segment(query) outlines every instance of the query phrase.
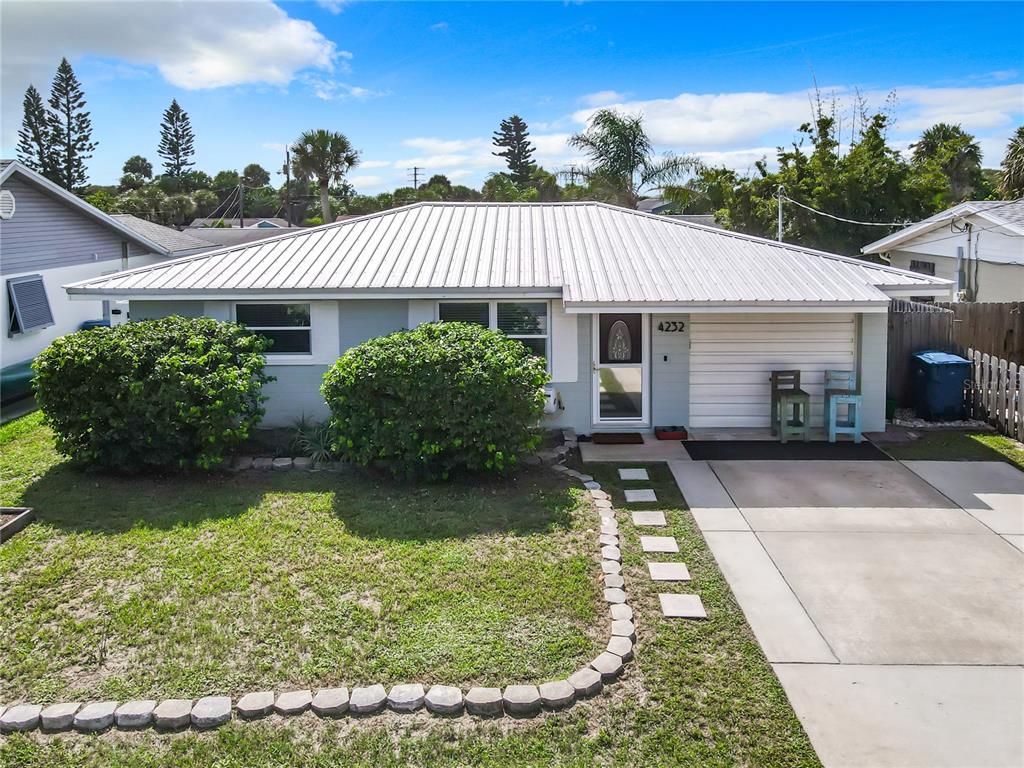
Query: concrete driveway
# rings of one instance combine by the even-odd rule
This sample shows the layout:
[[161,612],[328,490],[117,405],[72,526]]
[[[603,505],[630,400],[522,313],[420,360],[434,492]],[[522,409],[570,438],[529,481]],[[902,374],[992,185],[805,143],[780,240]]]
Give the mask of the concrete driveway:
[[693,514],[825,766],[965,768],[1024,765],[1024,553],[1019,549],[1024,520],[1024,473],[1001,463],[858,461],[719,461],[669,463]]

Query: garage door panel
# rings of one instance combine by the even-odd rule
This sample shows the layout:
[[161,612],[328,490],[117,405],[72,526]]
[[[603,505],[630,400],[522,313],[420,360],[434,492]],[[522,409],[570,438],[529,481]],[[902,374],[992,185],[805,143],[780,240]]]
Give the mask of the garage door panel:
[[773,370],[796,369],[801,371],[802,386],[811,396],[811,422],[815,427],[822,424],[824,372],[829,369],[853,370],[855,366],[855,320],[852,314],[820,315],[752,315],[691,315],[690,386],[690,414],[692,427],[768,427],[770,415],[770,375]]

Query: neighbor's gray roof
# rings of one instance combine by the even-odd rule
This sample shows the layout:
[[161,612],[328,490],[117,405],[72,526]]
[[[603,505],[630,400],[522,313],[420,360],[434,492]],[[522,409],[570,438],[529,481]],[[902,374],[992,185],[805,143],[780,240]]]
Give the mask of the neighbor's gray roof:
[[950,282],[905,271],[599,203],[420,203],[346,221],[304,230],[261,241],[80,282],[68,287],[71,293],[136,296],[177,295],[217,297],[263,295],[309,298],[320,296],[433,296],[487,293],[561,295],[568,305],[607,304],[688,305],[885,303],[889,297],[876,286],[945,291]]
[[223,221],[228,227],[239,227],[240,223],[244,223],[245,228],[254,227],[261,222],[267,222],[281,228],[288,228],[291,226],[286,219],[278,217],[270,217],[246,216],[240,219],[238,216],[226,218],[220,217],[206,217],[194,219],[189,225],[190,228],[205,228],[212,224]]
[[1024,199],[1011,201],[966,201],[913,224],[863,247],[861,251],[866,254],[884,253],[937,228],[946,226],[953,219],[976,215],[989,221],[994,226],[998,226],[1020,235],[1024,235]]
[[148,221],[130,214],[111,214],[111,217],[137,233],[162,246],[169,254],[183,254],[187,252],[207,251],[217,248],[217,244],[178,230]]

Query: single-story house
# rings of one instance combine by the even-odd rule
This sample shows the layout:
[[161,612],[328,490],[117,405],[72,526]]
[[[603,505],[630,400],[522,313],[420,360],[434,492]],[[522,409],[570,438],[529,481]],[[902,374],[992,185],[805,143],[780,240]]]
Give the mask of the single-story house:
[[268,229],[289,228],[293,226],[285,219],[278,217],[238,217],[230,218],[203,217],[195,219],[189,224],[189,228],[231,228],[254,229]]
[[191,237],[185,238],[174,230],[130,217],[108,215],[15,160],[0,161],[0,195],[4,200],[0,215],[0,277],[4,328],[0,338],[0,366],[4,371],[4,399],[11,393],[24,393],[30,374],[26,365],[58,336],[77,330],[83,322],[126,319],[127,305],[119,309],[114,301],[98,297],[86,302],[71,301],[61,287],[68,283],[149,264],[169,257],[190,255],[216,246]]
[[812,399],[814,423],[821,424],[824,370],[855,370],[865,399],[864,430],[884,428],[887,316],[890,298],[922,294],[949,296],[950,281],[881,265],[599,203],[443,203],[425,202],[291,233],[275,238],[67,285],[73,299],[129,299],[133,320],[177,314],[240,321],[275,340],[268,355],[268,372],[278,379],[267,386],[267,425],[288,425],[301,415],[327,415],[319,390],[324,371],[347,349],[367,339],[436,320],[467,320],[504,331],[547,360],[555,409],[545,423],[587,433],[604,430],[645,431],[662,424],[701,427],[763,427],[769,424],[770,370],[797,368]]
[[959,204],[863,247],[862,253],[887,256],[891,265],[919,273],[941,277],[954,282],[956,299],[984,302],[1004,302],[1024,300],[1024,200],[1011,201],[970,201]]

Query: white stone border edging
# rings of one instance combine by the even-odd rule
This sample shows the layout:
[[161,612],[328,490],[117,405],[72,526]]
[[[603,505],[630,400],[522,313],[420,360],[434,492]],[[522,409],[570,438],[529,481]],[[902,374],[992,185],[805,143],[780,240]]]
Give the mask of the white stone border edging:
[[[531,717],[545,710],[558,710],[572,705],[576,700],[593,696],[620,676],[626,663],[634,658],[635,628],[622,574],[619,532],[610,496],[589,476],[555,462],[551,469],[583,483],[601,519],[599,541],[605,602],[609,604],[612,631],[606,649],[587,665],[566,678],[536,685],[510,684],[504,688],[472,686],[464,695],[459,687],[435,684],[427,690],[419,683],[398,684],[386,690],[383,685],[296,690],[282,692],[262,691],[243,694],[234,704],[230,696],[205,696],[197,700],[179,699],[57,703],[45,707],[37,704],[0,704],[0,733],[22,732],[31,730],[97,732],[109,729],[136,730],[151,727],[166,731],[217,728],[236,716],[243,721],[259,719],[273,713],[288,717],[311,711],[324,718],[372,715],[386,710],[407,714],[425,709],[434,715],[456,717],[467,713],[483,717]],[[308,459],[235,459],[233,469],[312,469],[312,461]],[[563,446],[539,453],[531,463],[542,464],[561,461],[578,446],[573,430],[563,430]],[[266,466],[255,466],[260,461],[271,462]]]

